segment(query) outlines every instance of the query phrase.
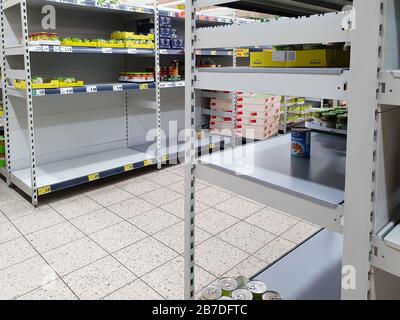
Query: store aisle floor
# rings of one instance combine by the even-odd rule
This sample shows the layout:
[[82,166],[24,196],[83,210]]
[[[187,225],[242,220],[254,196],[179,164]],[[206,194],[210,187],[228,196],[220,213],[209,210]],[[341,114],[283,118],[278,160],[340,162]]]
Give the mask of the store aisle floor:
[[[45,198],[36,210],[18,193],[0,180],[0,299],[183,299],[183,288],[184,168],[180,166],[172,166],[160,171],[147,171],[119,177],[59,193]],[[196,292],[222,276],[253,275],[317,231],[317,227],[199,180],[197,184],[196,251]]]

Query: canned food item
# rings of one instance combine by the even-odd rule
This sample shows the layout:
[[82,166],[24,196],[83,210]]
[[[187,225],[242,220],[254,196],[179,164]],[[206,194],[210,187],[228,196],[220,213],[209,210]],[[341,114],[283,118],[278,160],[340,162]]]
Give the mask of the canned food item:
[[238,289],[234,291],[233,291],[231,295],[233,300],[253,300],[253,295],[249,290],[245,289]]
[[309,159],[311,155],[311,131],[310,129],[302,128],[293,128],[291,134],[291,155],[294,157]]
[[267,287],[265,283],[261,281],[257,281],[251,281],[246,285],[246,289],[252,293],[255,300],[260,300],[262,299],[262,295],[267,292]]
[[232,292],[238,288],[238,283],[234,278],[230,278],[226,277],[228,278],[222,278],[218,283],[219,288],[222,290],[222,295],[225,296],[230,296]]
[[262,300],[270,300],[268,301],[282,300],[281,296],[278,292],[272,291],[268,291],[262,295]]
[[202,300],[216,300],[222,297],[222,291],[219,287],[215,286],[208,286],[202,290],[201,296]]

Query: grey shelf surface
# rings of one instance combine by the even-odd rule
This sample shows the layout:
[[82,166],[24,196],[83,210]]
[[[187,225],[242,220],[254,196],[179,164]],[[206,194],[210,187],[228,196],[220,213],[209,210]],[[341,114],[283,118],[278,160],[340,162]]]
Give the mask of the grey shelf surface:
[[392,231],[391,231],[385,236],[384,240],[387,245],[395,249],[400,251],[400,224],[398,224],[398,225],[394,227]]
[[348,69],[344,68],[279,68],[247,67],[222,67],[220,68],[196,68],[197,72],[204,72],[227,73],[263,73],[286,74],[309,74],[316,75],[314,74],[333,75],[341,75],[344,71]]
[[227,150],[198,158],[200,164],[262,185],[280,190],[308,200],[311,200],[329,207],[339,207],[344,201],[346,150],[346,138],[341,136],[335,136],[322,133],[312,133],[311,159],[304,159],[291,157],[291,135],[286,135],[269,140],[236,148],[235,150]]
[[265,282],[269,290],[278,291],[284,300],[340,300],[341,296],[341,281],[342,259],[343,237],[336,233],[327,230],[323,230],[318,233],[300,245],[276,262],[271,265],[254,277],[254,278]]

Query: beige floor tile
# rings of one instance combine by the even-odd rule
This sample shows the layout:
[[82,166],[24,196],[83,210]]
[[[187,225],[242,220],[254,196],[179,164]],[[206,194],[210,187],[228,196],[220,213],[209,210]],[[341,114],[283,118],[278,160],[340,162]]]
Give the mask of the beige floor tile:
[[140,196],[141,195],[146,194],[162,187],[160,185],[145,179],[140,179],[138,180],[137,180],[125,183],[121,183],[117,185],[120,188],[136,196]]
[[[181,254],[184,252],[184,223],[185,222],[181,221],[153,235],[157,239],[168,246],[173,249],[177,252]],[[212,235],[196,227],[195,232],[195,243],[196,245],[212,237]]]
[[85,197],[81,192],[81,191],[74,188],[75,189],[70,189],[64,190],[58,193],[52,194],[49,195],[44,201],[48,204],[52,206],[55,206],[67,203],[71,201],[77,200],[82,198]]
[[285,254],[294,248],[296,245],[295,243],[288,241],[282,238],[277,238],[262,248],[253,255],[264,261],[268,264],[272,263]]
[[216,205],[215,208],[237,218],[241,220],[245,219],[263,208],[263,206],[254,203],[237,197],[232,197],[232,198]]
[[157,206],[160,206],[178,199],[183,196],[181,194],[175,191],[169,189],[165,187],[162,187],[162,188],[154,190],[154,191],[147,193],[141,196],[141,198]]
[[156,207],[154,205],[146,201],[135,196],[135,197],[132,198],[122,202],[115,204],[107,208],[124,219],[129,219],[136,216],[153,209]]
[[123,221],[121,218],[107,209],[104,208],[99,210],[86,214],[70,220],[70,222],[87,235],[98,231],[118,223]]
[[91,240],[92,239],[103,248],[107,250],[110,253],[117,251],[147,237],[147,234],[138,229],[138,228],[127,222],[122,222],[112,226],[94,233],[90,235]]
[[[182,193],[180,194],[185,194],[185,184],[184,180],[181,180],[181,181],[168,185],[168,188],[177,192]],[[196,181],[195,187],[197,192],[204,189],[208,187],[207,185],[200,183]]]
[[267,208],[261,211],[256,213],[245,220],[247,222],[254,225],[259,227],[267,231],[276,235],[280,235],[300,221],[296,218],[292,217]]
[[53,208],[67,219],[72,219],[85,214],[101,209],[103,207],[91,199],[86,197],[84,197],[69,202],[55,205],[53,205]]
[[218,204],[231,198],[232,197],[231,195],[220,190],[218,190],[212,187],[208,187],[198,192],[196,192],[196,201],[200,201],[207,204],[211,206],[214,206]]
[[[178,199],[168,203],[161,206],[161,208],[173,214],[182,219],[184,219],[185,210],[184,207],[185,200],[184,197],[182,197]],[[210,208],[210,206],[199,201],[195,201],[195,208],[196,214],[200,213],[209,208]]]
[[235,278],[239,276],[244,276],[248,278],[250,278],[265,268],[267,265],[265,262],[255,257],[251,256],[250,257],[246,259],[232,269],[227,272],[224,276],[229,277],[233,277]]
[[[182,256],[179,256],[146,275],[142,278],[145,282],[160,293],[164,297],[168,300],[180,300],[184,299],[184,260]],[[206,271],[196,266],[195,269],[195,291],[201,290],[202,287],[207,285],[215,280],[215,277]]]
[[218,234],[218,237],[227,242],[233,245],[250,254],[252,254],[264,246],[271,241],[276,238],[276,236],[264,230],[252,225],[245,222],[240,222],[236,224],[222,232]]
[[0,223],[7,222],[9,221],[5,215],[1,212],[0,213]]
[[177,253],[176,253],[158,241],[150,237],[148,237],[136,243],[113,254],[113,256],[125,266],[131,270],[134,274],[138,276],[142,276],[145,274],[177,256]]
[[133,281],[136,277],[128,270],[112,257],[108,256],[67,275],[63,279],[78,297],[82,300],[89,300],[100,299],[114,291],[124,286]]
[[53,209],[50,209],[39,211],[29,215],[20,218],[13,221],[14,225],[18,228],[19,231],[25,235],[34,232],[41,230],[46,228],[66,221],[65,218]]
[[120,202],[124,201],[133,197],[130,193],[115,186],[111,185],[111,186],[104,187],[97,190],[87,192],[87,193],[84,194],[101,205],[106,207]]
[[85,237],[85,235],[69,222],[67,221],[62,223],[61,223],[27,235],[26,237],[29,242],[35,247],[38,252],[43,253],[61,246],[81,238]]
[[19,297],[17,300],[52,300],[50,301],[59,300],[77,300],[77,298],[69,288],[65,284],[61,279],[58,279],[30,292]]
[[228,228],[240,221],[233,217],[215,209],[216,208],[209,208],[200,214],[196,216],[196,220],[195,224],[200,228],[214,235],[215,235]]
[[21,237],[4,243],[0,245],[0,270],[6,268],[38,255],[38,254],[32,247],[25,239]]
[[0,209],[9,219],[13,221],[15,220],[34,213],[41,211],[50,209],[50,207],[46,204],[41,204],[37,207],[35,208],[31,203],[24,199],[23,200],[12,204],[1,206]]
[[149,180],[162,186],[167,186],[172,184],[183,180],[183,178],[179,175],[163,170],[155,173],[146,175],[145,179]]
[[20,202],[28,202],[24,198],[13,189],[8,187],[9,186],[4,186],[1,188],[0,195],[0,210],[2,210],[5,208],[9,207],[13,204]]
[[320,230],[320,228],[303,221],[301,221],[290,229],[281,235],[281,237],[285,239],[298,244],[304,241],[314,234]]
[[141,229],[149,234],[153,234],[158,232],[180,221],[179,218],[171,214],[166,211],[159,208],[152,209],[154,210],[146,212],[131,219],[129,219],[129,222]]
[[23,262],[2,270],[0,270],[0,300],[5,300],[14,299],[22,295],[57,279],[57,276],[40,256],[36,256]]
[[211,238],[196,247],[196,254],[195,258],[197,264],[205,270],[207,270],[215,276],[219,277],[224,274],[249,256],[248,254],[234,247],[219,239],[215,238]]
[[174,167],[176,166],[172,167],[172,169],[168,169],[169,172],[173,173],[182,177],[183,179],[185,175],[185,168],[184,166],[180,166],[176,168]]
[[4,222],[0,222],[0,244],[7,241],[15,239],[19,237],[21,237],[21,235],[18,231],[13,225],[13,224],[8,221],[2,221]]
[[163,298],[155,291],[141,280],[137,279],[131,283],[121,288],[102,299],[104,300],[163,300]]
[[100,247],[90,239],[86,237],[87,238],[80,239],[60,247],[47,252],[42,255],[48,262],[57,272],[61,276],[65,275],[78,269],[97,260],[106,256],[107,252]]

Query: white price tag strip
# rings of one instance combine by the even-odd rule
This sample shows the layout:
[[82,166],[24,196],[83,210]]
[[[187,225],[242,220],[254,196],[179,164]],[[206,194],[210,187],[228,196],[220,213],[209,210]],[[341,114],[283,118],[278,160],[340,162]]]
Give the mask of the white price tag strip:
[[111,54],[112,52],[112,48],[102,48],[102,53]]
[[60,51],[60,46],[54,46],[53,49],[54,52],[60,52],[61,50]]
[[121,84],[117,84],[119,85],[113,85],[113,91],[123,91],[123,85]]
[[86,92],[89,93],[97,93],[97,86],[87,86],[86,88]]
[[61,47],[61,52],[66,53],[72,53],[73,50],[72,47],[68,46],[65,46]]
[[45,90],[43,89],[38,89],[34,91],[34,96],[44,96],[45,94]]
[[40,46],[30,46],[29,50],[32,52],[42,52],[42,47]]
[[49,52],[50,51],[49,46],[42,46],[42,51],[45,52]]
[[161,49],[159,50],[160,54],[167,54],[168,52],[168,50],[166,49]]
[[127,49],[128,54],[137,54],[137,49]]
[[62,95],[73,94],[73,88],[60,88],[60,94]]

